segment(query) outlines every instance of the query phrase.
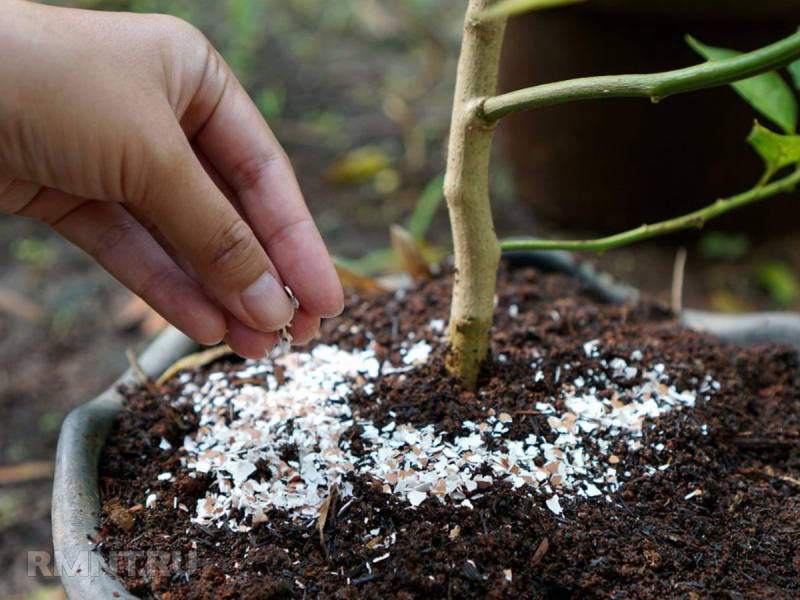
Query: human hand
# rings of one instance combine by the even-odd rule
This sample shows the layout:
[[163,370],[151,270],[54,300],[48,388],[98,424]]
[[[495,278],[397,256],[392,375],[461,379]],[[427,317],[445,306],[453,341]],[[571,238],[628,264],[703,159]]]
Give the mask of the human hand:
[[[274,345],[277,330],[292,320],[292,334],[297,342],[307,341],[317,330],[320,318],[340,314],[343,301],[341,286],[320,235],[309,214],[287,156],[231,71],[201,33],[186,23],[168,16],[97,12],[50,7],[21,0],[0,0],[0,211],[41,220],[82,249],[165,318],[198,342],[212,344],[224,339],[240,355],[257,358]],[[289,286],[302,305],[295,315],[283,285]]]

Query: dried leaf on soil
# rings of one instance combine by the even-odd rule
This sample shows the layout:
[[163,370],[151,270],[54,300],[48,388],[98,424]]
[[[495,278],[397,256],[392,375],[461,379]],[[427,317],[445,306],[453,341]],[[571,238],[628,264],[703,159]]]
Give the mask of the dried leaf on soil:
[[416,281],[428,281],[434,279],[430,268],[423,255],[421,249],[409,231],[398,225],[392,225],[390,228],[390,233],[392,245],[400,260],[404,270]]
[[206,366],[218,359],[233,353],[229,346],[223,344],[204,351],[187,356],[179,360],[172,365],[160,376],[156,382],[157,385],[162,385],[180,371]]
[[333,491],[323,502],[320,508],[320,513],[317,524],[317,528],[319,532],[321,548],[325,546],[324,530],[333,497]]
[[360,293],[379,292],[386,292],[385,288],[376,280],[359,274],[347,268],[337,261],[334,261],[335,267],[341,283],[344,288]]

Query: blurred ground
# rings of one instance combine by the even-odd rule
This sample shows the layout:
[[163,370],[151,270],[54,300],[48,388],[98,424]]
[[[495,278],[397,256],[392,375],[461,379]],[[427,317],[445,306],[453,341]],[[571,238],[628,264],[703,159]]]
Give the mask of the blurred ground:
[[[389,246],[388,225],[406,222],[424,188],[444,170],[444,151],[461,18],[461,4],[437,0],[354,0],[347,2],[308,0],[79,0],[61,3],[101,9],[169,12],[195,23],[217,46],[242,79],[290,155],[309,204],[334,255],[355,259]],[[56,598],[59,593],[56,581],[26,576],[26,550],[50,550],[50,476],[59,426],[65,414],[109,385],[126,367],[125,348],[140,349],[160,326],[125,290],[78,251],[37,223],[0,215],[0,569],[0,598]],[[705,235],[702,239],[680,239],[690,249],[684,297],[688,306],[737,311],[781,307],[800,309],[796,279],[800,269],[800,244],[791,238],[755,245],[746,237]],[[600,266],[665,300],[669,294],[676,241],[616,251],[598,260]],[[536,233],[535,220],[527,209],[514,205],[512,185],[500,159],[493,165],[493,195],[498,233],[502,236]],[[449,245],[444,211],[439,209],[428,239],[445,248]]]

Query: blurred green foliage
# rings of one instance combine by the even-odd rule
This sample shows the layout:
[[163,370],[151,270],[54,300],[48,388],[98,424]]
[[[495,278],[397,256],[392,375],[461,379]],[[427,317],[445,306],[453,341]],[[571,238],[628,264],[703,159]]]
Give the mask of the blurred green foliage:
[[780,260],[774,260],[758,266],[753,275],[756,283],[764,289],[779,307],[787,307],[800,298],[800,286],[795,271],[788,262]]
[[64,417],[60,412],[46,412],[39,417],[38,424],[40,431],[44,433],[53,433],[58,432]]
[[11,252],[15,259],[34,267],[43,269],[48,267],[55,260],[55,251],[51,244],[51,240],[44,240],[33,237],[28,237],[14,241],[11,246]]
[[734,261],[743,258],[751,248],[752,242],[750,238],[745,234],[734,234],[717,231],[707,231],[700,239],[698,243],[700,252],[705,258],[721,259],[730,261]]

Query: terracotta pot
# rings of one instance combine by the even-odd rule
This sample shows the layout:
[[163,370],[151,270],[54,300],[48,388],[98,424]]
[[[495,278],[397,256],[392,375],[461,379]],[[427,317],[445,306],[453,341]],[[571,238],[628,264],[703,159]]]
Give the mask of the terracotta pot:
[[[92,543],[99,530],[101,509],[98,490],[98,464],[102,450],[115,418],[122,408],[122,397],[117,390],[119,385],[134,382],[133,374],[129,371],[101,395],[71,413],[62,426],[58,447],[52,511],[54,546],[63,585],[70,600],[105,600],[112,598],[135,600],[115,577],[109,574],[107,565]],[[729,316],[687,310],[682,318],[692,327],[718,333],[720,337],[739,342],[779,341],[793,345],[800,351],[800,315],[772,314]],[[616,283],[608,276],[594,272],[591,268],[578,263],[567,253],[548,253],[528,252],[507,254],[505,258],[513,266],[535,266],[546,272],[565,272],[582,280],[601,297],[614,302],[632,301],[638,298],[637,290]],[[140,366],[150,377],[156,377],[179,358],[195,349],[195,343],[171,328],[161,335],[140,358]]]
[[[518,194],[544,223],[608,233],[681,214],[751,188],[763,172],[762,162],[744,141],[757,114],[728,86],[669,97],[657,105],[638,98],[584,101],[532,110],[505,118],[500,127],[501,142],[513,168]],[[525,15],[510,19],[502,61],[501,90],[506,91],[564,79],[594,75],[656,72],[698,64],[701,60],[682,39],[686,32],[709,44],[751,50],[791,34],[800,22],[800,3],[792,1],[736,2],[713,0],[694,2],[600,0],[579,6]],[[714,224],[757,232],[800,227],[797,193],[775,198],[735,212]]]

